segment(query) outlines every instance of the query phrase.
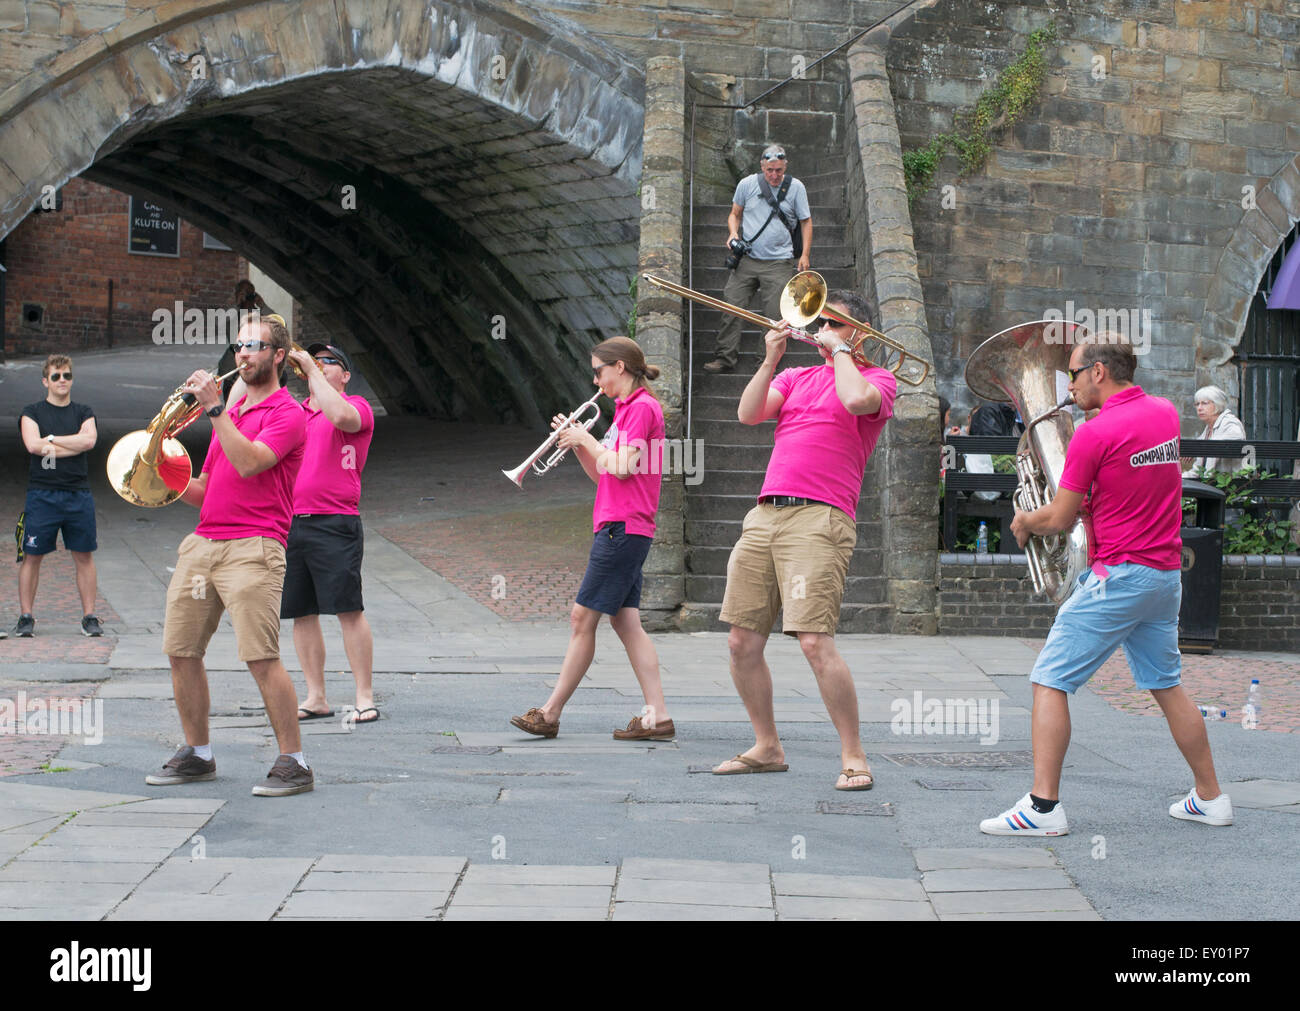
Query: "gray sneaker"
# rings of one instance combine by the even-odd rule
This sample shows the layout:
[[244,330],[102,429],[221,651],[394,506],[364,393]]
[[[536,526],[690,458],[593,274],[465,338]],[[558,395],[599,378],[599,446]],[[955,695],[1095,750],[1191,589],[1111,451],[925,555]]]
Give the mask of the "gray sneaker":
[[97,616],[92,614],[85,615],[81,621],[81,630],[83,634],[88,637],[99,637],[105,634]]
[[187,745],[178,750],[174,756],[164,765],[160,773],[148,775],[145,780],[147,785],[162,786],[215,780],[215,759],[203,760],[196,755],[193,747]]
[[308,792],[314,790],[314,777],[310,768],[303,768],[292,756],[280,754],[267,776],[264,784],[256,786],[252,789],[252,794],[258,796],[285,796]]
[[35,623],[33,616],[30,614],[22,614],[19,619],[12,633],[18,637],[33,637],[34,633]]

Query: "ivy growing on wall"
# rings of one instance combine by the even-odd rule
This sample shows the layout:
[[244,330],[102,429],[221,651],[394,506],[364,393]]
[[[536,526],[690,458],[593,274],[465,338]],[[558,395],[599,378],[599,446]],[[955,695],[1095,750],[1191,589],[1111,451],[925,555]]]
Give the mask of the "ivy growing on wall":
[[1024,53],[1003,71],[994,85],[980,96],[973,108],[958,113],[954,118],[954,131],[935,136],[925,147],[903,153],[903,163],[909,203],[914,203],[929,187],[940,162],[950,150],[959,157],[961,177],[969,176],[981,170],[992,151],[991,139],[996,132],[1017,122],[1036,102],[1046,74],[1046,47],[1058,39],[1056,25],[1050,22],[1029,35]]

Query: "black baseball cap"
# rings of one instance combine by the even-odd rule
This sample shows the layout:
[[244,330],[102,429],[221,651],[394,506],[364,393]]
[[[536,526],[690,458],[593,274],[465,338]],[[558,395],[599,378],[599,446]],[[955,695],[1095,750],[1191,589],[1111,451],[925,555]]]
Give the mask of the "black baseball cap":
[[309,345],[307,349],[308,353],[314,357],[322,351],[324,351],[339,359],[345,371],[352,372],[353,368],[349,356],[338,346],[318,342]]

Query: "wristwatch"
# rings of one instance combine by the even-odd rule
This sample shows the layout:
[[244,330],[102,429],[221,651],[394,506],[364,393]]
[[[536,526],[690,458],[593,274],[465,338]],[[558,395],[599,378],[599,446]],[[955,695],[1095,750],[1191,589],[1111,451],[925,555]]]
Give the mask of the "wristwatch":
[[53,445],[54,435],[52,434],[48,434],[44,440],[49,444]]
[[832,349],[832,357],[842,352],[849,353],[852,357],[852,348],[848,345],[843,343]]
[[214,419],[220,416],[224,410],[224,405],[219,403],[206,411],[207,417]]

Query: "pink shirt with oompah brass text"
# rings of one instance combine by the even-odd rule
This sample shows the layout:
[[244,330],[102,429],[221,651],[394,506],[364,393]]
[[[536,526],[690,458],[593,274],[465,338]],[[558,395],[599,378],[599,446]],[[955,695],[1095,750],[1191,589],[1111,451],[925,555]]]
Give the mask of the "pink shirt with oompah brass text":
[[306,419],[302,406],[282,387],[246,412],[241,409],[247,398],[242,398],[231,407],[229,415],[239,432],[252,442],[261,442],[276,453],[277,463],[265,471],[248,478],[241,478],[227,457],[214,430],[202,471],[209,475],[196,534],[212,540],[228,540],[259,536],[272,537],[285,546],[291,521],[293,488],[302,461]]
[[306,415],[306,434],[303,461],[295,484],[293,514],[339,514],[358,515],[362,473],[374,431],[374,414],[365,397],[358,395],[344,395],[344,399],[355,407],[360,415],[361,427],[353,434],[336,427],[320,409],[303,404]]
[[1130,386],[1109,397],[1096,417],[1078,427],[1069,444],[1059,487],[1089,496],[1083,507],[1090,512],[1092,560],[1094,566],[1129,562],[1165,571],[1181,568],[1182,483],[1179,456],[1180,423],[1177,409],[1168,400],[1145,394],[1140,386]]
[[593,513],[593,533],[606,523],[623,521],[628,534],[653,537],[661,488],[665,427],[661,405],[645,388],[637,388],[628,398],[616,400],[614,419],[602,441],[603,447],[618,450],[629,444],[641,450],[630,475],[621,479],[609,473],[601,474],[598,481]]
[[828,503],[855,518],[866,465],[887,420],[891,417],[896,393],[896,378],[889,371],[872,367],[858,370],[881,394],[881,408],[873,415],[852,415],[836,394],[834,366],[825,364],[819,366],[785,369],[775,377],[770,387],[785,398],[778,414],[773,449],[760,497],[772,495],[800,497]]

